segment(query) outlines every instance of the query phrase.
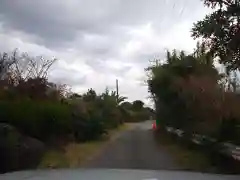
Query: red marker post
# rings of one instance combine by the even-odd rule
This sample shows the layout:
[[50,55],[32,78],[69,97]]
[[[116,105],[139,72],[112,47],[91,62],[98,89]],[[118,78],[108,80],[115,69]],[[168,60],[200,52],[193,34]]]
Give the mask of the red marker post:
[[160,128],[159,121],[158,120],[154,121],[154,123],[152,125],[152,129],[155,130],[159,129]]
[[156,126],[157,128],[156,123],[155,121],[152,125],[152,129],[155,130],[156,130]]

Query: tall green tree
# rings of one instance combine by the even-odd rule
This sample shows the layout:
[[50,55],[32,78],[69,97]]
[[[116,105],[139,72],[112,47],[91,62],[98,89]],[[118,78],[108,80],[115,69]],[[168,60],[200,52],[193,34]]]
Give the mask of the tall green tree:
[[[155,98],[155,103],[157,115],[157,119],[161,119],[161,123],[164,125],[168,125],[176,127],[185,129],[187,131],[191,131],[195,127],[200,127],[199,125],[200,119],[195,118],[197,113],[193,111],[193,104],[198,102],[194,100],[197,93],[204,91],[204,88],[213,87],[217,86],[218,74],[216,70],[213,66],[212,61],[206,59],[207,57],[207,52],[202,44],[198,44],[197,48],[193,54],[186,54],[182,51],[167,52],[166,57],[166,63],[162,64],[157,64],[147,69],[151,72],[151,74],[148,82],[149,90]],[[210,79],[213,80],[212,86],[208,85]],[[203,85],[203,90],[201,90],[200,85]],[[194,109],[198,110],[199,108]]]
[[83,97],[82,95],[84,101],[92,101],[96,100],[97,96],[96,91],[91,88],[89,89],[88,90],[84,95],[83,93]]
[[128,98],[123,96],[118,96],[116,92],[117,91],[112,91],[110,92],[108,88],[106,88],[104,93],[102,93],[101,97],[106,100],[110,100],[116,104],[116,106],[118,106],[122,103]]
[[202,38],[209,47],[212,55],[219,58],[219,62],[225,65],[229,69],[231,70],[240,68],[240,0],[204,0],[204,5],[213,9],[213,13],[206,15],[204,19],[197,22],[192,29],[192,36],[195,38]]
[[143,109],[144,104],[145,103],[140,100],[137,100],[133,102],[132,105],[133,110],[139,111]]

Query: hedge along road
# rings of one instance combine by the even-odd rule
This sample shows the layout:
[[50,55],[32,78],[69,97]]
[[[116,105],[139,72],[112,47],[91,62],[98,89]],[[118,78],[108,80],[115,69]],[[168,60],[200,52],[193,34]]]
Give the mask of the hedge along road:
[[152,127],[152,121],[146,121],[144,122],[131,124],[131,128],[125,131],[120,134],[113,140],[96,156],[90,160],[85,163],[84,168],[108,168],[131,169],[139,169],[162,170],[177,170],[181,169],[174,161],[173,157],[156,144],[153,136]]

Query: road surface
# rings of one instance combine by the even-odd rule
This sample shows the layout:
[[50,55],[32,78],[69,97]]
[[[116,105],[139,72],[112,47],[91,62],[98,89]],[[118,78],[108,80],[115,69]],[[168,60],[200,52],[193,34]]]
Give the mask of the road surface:
[[152,121],[145,121],[147,122],[137,123],[133,124],[130,130],[125,130],[127,131],[121,133],[117,138],[110,142],[107,146],[99,155],[95,157],[91,160],[84,166],[87,168],[102,168],[135,169],[140,169],[163,170],[173,170],[180,169],[174,161],[173,157],[162,148],[158,146],[154,140],[151,128]]

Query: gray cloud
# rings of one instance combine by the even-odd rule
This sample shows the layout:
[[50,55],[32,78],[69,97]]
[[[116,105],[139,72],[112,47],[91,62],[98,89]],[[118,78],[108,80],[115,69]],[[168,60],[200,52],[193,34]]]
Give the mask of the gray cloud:
[[81,86],[85,84],[86,82],[86,76],[82,74],[81,75],[78,71],[70,69],[71,70],[62,69],[58,69],[53,71],[52,71],[49,78],[51,82],[52,81],[61,84],[65,84],[66,82],[72,86]]
[[188,12],[184,13],[186,11],[193,11],[200,2],[197,0],[180,0],[176,1],[162,0],[120,0],[102,0],[104,1],[90,0],[86,1],[82,0],[50,0],[43,0],[39,1],[25,0],[18,1],[10,0],[1,0],[0,5],[0,10],[1,18],[4,23],[4,27],[8,29],[17,29],[26,33],[33,34],[41,38],[42,42],[48,45],[58,46],[74,40],[78,35],[83,38],[85,33],[100,34],[109,34],[118,31],[121,27],[128,26],[136,26],[150,21],[154,22],[154,27],[165,28],[169,28],[181,18],[185,18]]
[[79,89],[91,87],[102,90],[107,86],[113,87],[115,77],[120,79],[123,87],[122,92],[133,99],[140,98],[144,98],[148,96],[146,87],[142,87],[139,82],[145,74],[143,70],[148,64],[150,59],[159,58],[163,58],[165,53],[165,48],[177,48],[191,50],[194,44],[190,38],[189,31],[192,23],[204,15],[207,11],[204,9],[200,0],[100,0],[50,0],[43,0],[39,1],[35,0],[0,0],[0,51],[12,49],[17,47],[21,50],[37,54],[45,54],[49,56],[58,56],[60,62],[56,65],[50,75],[51,80],[58,82],[64,82]]

